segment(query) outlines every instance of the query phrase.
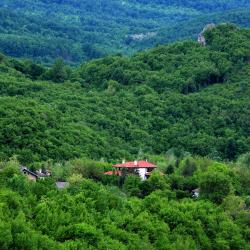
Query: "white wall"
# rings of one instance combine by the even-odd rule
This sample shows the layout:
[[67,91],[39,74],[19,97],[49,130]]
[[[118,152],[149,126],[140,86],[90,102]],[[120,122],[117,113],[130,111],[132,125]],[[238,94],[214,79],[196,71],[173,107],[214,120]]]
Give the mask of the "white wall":
[[143,181],[144,179],[145,181],[146,177],[147,168],[138,168],[137,170],[139,174],[139,175]]

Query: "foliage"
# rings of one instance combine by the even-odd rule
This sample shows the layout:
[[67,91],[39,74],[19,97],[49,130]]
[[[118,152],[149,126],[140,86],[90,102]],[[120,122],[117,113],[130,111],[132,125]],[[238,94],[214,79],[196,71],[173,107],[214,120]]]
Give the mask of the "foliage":
[[[60,58],[49,68],[29,60],[17,60],[0,54],[0,249],[66,249],[138,250],[201,249],[248,249],[250,242],[250,206],[249,129],[250,108],[249,104],[250,84],[250,31],[230,24],[223,24],[205,32],[206,47],[191,40],[162,46],[127,57],[119,54],[88,62],[76,68],[69,68]],[[249,7],[248,1],[195,1],[191,0],[171,1],[159,0],[151,1],[137,0],[123,1],[93,1],[62,0],[10,1],[5,0],[0,2],[0,15],[0,44],[13,39],[14,45],[7,42],[3,49],[16,56],[31,55],[49,63],[52,58],[58,57],[73,61],[101,56],[94,48],[101,43],[98,32],[103,34],[103,41],[108,43],[109,52],[119,45],[122,37],[134,25],[133,32],[140,32],[142,14],[145,21],[143,32],[159,28],[151,18],[156,15],[160,23],[173,22],[180,19],[186,21],[205,12],[205,21],[211,11],[233,10],[236,6]],[[145,181],[141,181],[136,171],[127,171],[124,176],[105,176],[104,172],[112,170],[112,163],[125,159],[143,159],[147,158],[158,166]],[[32,182],[19,169],[24,163],[34,170],[40,168],[52,171],[52,176]],[[115,32],[117,16],[121,24],[125,18],[129,24],[120,31]],[[99,25],[89,19],[95,10],[102,21]],[[67,189],[57,189],[56,181],[68,181]],[[85,34],[87,26],[90,35],[79,42],[79,37]],[[39,49],[34,41],[43,34]],[[134,44],[127,38],[125,49]],[[110,29],[116,43],[109,39]],[[94,45],[84,47],[87,39]],[[85,32],[79,32],[79,22]],[[17,39],[21,28],[23,36]],[[59,38],[64,32],[68,37]],[[17,34],[8,33],[17,29]],[[43,18],[45,11],[48,19]],[[106,16],[113,17],[104,21]],[[194,197],[193,192],[200,193]],[[35,7],[39,6],[40,13]]]
[[250,153],[245,153],[247,154],[242,155],[238,158],[237,163],[240,168],[243,168],[250,169]]
[[230,193],[231,189],[230,181],[230,177],[224,173],[220,171],[210,171],[205,174],[202,177],[200,185],[201,189],[201,193],[203,197],[207,198],[217,203],[221,203],[224,198]]
[[[53,160],[59,162],[76,158],[105,159],[111,161],[134,158],[149,154],[164,154],[173,150],[176,155],[185,155],[189,152],[195,155],[207,156],[219,160],[223,159],[234,160],[242,154],[250,151],[249,145],[249,93],[249,71],[249,30],[241,29],[231,25],[221,25],[206,34],[208,43],[205,47],[191,41],[181,42],[166,46],[159,46],[151,50],[139,53],[131,57],[114,56],[85,63],[81,67],[69,69],[59,59],[51,69],[26,61],[18,61],[5,56],[0,66],[0,113],[2,118],[0,122],[0,159],[7,159],[16,153],[22,164]],[[178,164],[173,158],[172,167]]]
[[198,34],[207,23],[213,22],[217,23],[228,22],[234,23],[249,28],[250,4],[245,0],[193,1],[161,1],[155,0],[147,1],[129,0],[125,1],[111,0],[87,0],[83,1],[69,0],[65,1],[31,0],[1,0],[0,7],[0,50],[10,56],[33,59],[50,65],[56,58],[61,58],[72,64],[106,55],[119,53],[128,54],[159,44],[167,43],[186,38],[196,38]]
[[[218,197],[218,190],[210,187],[210,194],[217,198],[214,204],[201,196],[197,200],[191,197],[191,191],[185,185],[174,188],[169,187],[173,176],[166,176],[155,172],[147,181],[142,181],[136,176],[130,175],[125,178],[124,185],[120,188],[111,183],[103,184],[92,179],[84,178],[76,172],[75,165],[78,172],[84,173],[87,163],[101,169],[103,165],[108,166],[109,164],[80,159],[65,163],[63,168],[70,170],[65,172],[65,178],[70,181],[69,187],[63,190],[56,190],[55,185],[56,176],[34,182],[30,181],[19,171],[5,179],[7,170],[11,165],[13,168],[13,160],[1,163],[4,169],[0,173],[1,184],[0,191],[0,235],[1,249],[112,249],[160,249],[164,250],[173,249],[246,249],[249,245],[249,207],[244,200],[245,194],[234,195],[234,187],[230,195],[223,193],[224,198],[221,205],[217,205]],[[196,166],[194,173],[201,184],[201,189],[204,193],[204,180],[212,180],[219,175],[218,180],[235,187],[242,184],[237,182],[237,177],[233,174],[238,166],[210,161],[211,165],[204,170],[207,160],[189,156],[181,161],[180,167],[188,161],[192,161]],[[177,191],[186,191],[190,196],[183,198],[176,196]],[[161,162],[167,164],[169,157],[159,156]],[[59,164],[50,164],[51,170],[58,168]],[[230,178],[222,179],[220,174],[224,175],[230,175]],[[173,174],[183,179],[182,172]],[[194,178],[189,174],[186,179]],[[220,181],[213,184],[220,185]]]

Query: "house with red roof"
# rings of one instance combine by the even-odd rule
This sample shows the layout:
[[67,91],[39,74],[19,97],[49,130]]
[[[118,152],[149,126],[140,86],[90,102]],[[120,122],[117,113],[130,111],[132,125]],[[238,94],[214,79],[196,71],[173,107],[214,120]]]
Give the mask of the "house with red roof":
[[144,160],[139,160],[141,161],[135,161],[125,162],[113,165],[113,166],[115,169],[114,171],[110,171],[103,174],[110,175],[116,175],[120,176],[128,174],[138,174],[142,180],[143,180],[147,179],[155,168],[157,168],[158,167],[154,164]]

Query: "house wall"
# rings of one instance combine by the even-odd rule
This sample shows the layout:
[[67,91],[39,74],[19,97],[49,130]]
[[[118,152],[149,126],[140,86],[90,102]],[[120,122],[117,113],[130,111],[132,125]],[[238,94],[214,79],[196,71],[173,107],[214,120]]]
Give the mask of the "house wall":
[[28,174],[27,175],[28,179],[32,181],[36,181],[36,177],[32,175]]
[[137,170],[141,179],[144,180],[146,180],[146,176],[147,168],[138,168]]

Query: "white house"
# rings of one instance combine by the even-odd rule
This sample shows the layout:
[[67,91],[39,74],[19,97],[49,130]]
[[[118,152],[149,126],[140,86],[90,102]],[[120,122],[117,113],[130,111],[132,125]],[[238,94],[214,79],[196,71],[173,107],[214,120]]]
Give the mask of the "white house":
[[138,174],[142,180],[144,180],[148,178],[152,172],[157,166],[152,163],[149,162],[144,160],[142,160],[138,161],[124,162],[122,163],[113,165],[113,166],[116,170],[114,171],[110,171],[105,173],[106,175],[110,175],[114,174],[116,175],[120,175],[128,173],[128,174],[131,173]]

